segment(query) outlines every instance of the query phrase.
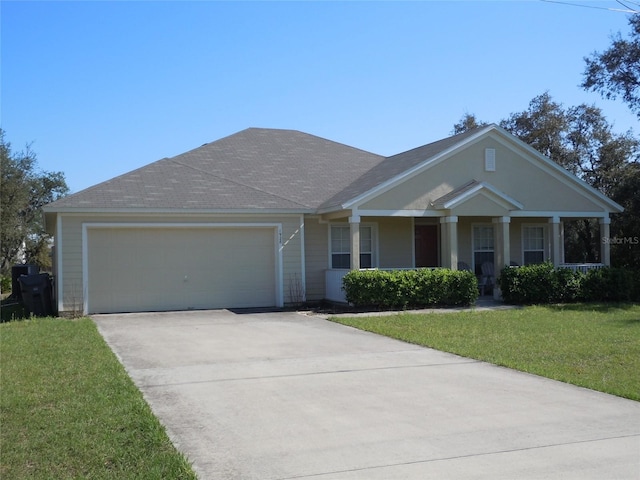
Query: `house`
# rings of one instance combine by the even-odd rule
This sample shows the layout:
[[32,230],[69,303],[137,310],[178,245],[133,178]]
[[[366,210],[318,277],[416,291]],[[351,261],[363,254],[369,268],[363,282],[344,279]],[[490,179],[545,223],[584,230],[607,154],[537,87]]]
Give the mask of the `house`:
[[[479,274],[482,264],[493,264],[496,272],[509,263],[521,265],[546,260],[563,265],[563,221],[573,218],[598,218],[602,237],[608,237],[610,214],[623,211],[620,206],[495,124],[468,131],[388,158],[298,131],[251,128],[171,158],[166,158],[51,203],[44,208],[47,231],[55,236],[56,303],[60,312],[73,310],[88,313],[281,306],[305,300],[344,300],[340,279],[351,269],[441,267],[457,268],[467,264]],[[609,264],[609,243],[601,243],[601,264]]]

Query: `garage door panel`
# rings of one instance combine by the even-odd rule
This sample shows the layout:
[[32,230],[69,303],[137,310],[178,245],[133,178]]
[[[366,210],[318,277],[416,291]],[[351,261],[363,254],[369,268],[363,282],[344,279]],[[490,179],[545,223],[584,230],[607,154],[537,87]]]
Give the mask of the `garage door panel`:
[[275,233],[273,228],[97,228],[88,230],[89,312],[150,311],[214,308],[276,306],[276,266]]

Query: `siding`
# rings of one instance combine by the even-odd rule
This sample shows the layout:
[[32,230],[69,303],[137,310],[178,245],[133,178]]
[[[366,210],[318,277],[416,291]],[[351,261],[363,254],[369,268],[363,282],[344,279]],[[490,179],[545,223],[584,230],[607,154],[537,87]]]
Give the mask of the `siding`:
[[306,269],[306,286],[307,300],[312,301],[317,301],[325,298],[325,272],[328,267],[328,223],[320,223],[319,217],[307,216],[305,219],[305,247]]

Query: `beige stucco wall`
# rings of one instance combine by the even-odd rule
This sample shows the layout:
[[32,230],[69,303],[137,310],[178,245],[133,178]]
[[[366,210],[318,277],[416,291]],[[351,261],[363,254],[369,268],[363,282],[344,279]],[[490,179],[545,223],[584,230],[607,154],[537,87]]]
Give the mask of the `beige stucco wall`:
[[[81,310],[84,301],[83,284],[83,262],[82,227],[83,223],[129,223],[133,224],[156,223],[268,223],[282,224],[282,289],[285,303],[289,302],[290,283],[302,278],[302,224],[300,215],[277,215],[267,216],[245,215],[138,215],[62,214],[62,239],[56,239],[56,248],[60,249],[61,265],[57,265],[57,280],[62,279],[59,289],[62,293],[62,311]],[[179,255],[179,248],[175,254]]]
[[[523,204],[525,211],[556,211],[591,212],[604,210],[595,201],[589,198],[589,194],[582,190],[577,191],[558,180],[556,171],[552,174],[541,168],[539,160],[522,150],[509,148],[493,138],[489,137],[481,140],[397,186],[358,207],[364,210],[419,210],[432,209],[430,203],[473,179],[491,184],[502,192]],[[492,148],[496,150],[496,172],[487,172],[484,168],[484,156],[485,148]],[[534,158],[532,162],[526,158]],[[465,212],[469,214],[477,212]]]

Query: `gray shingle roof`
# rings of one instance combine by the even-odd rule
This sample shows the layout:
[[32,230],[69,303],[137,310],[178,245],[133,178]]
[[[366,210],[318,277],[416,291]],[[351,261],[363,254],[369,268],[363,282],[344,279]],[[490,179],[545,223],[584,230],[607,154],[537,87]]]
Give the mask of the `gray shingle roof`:
[[352,199],[399,175],[444,151],[478,132],[482,127],[475,129],[428,144],[387,158],[369,170],[352,182],[349,186],[338,192],[321,206],[321,208],[329,208],[343,204]]
[[66,209],[189,209],[316,211],[320,207],[337,206],[373,188],[470,136],[475,130],[423,146],[388,158],[298,131],[288,130],[250,128],[171,158],[166,158],[61,199],[47,206],[46,211]]

